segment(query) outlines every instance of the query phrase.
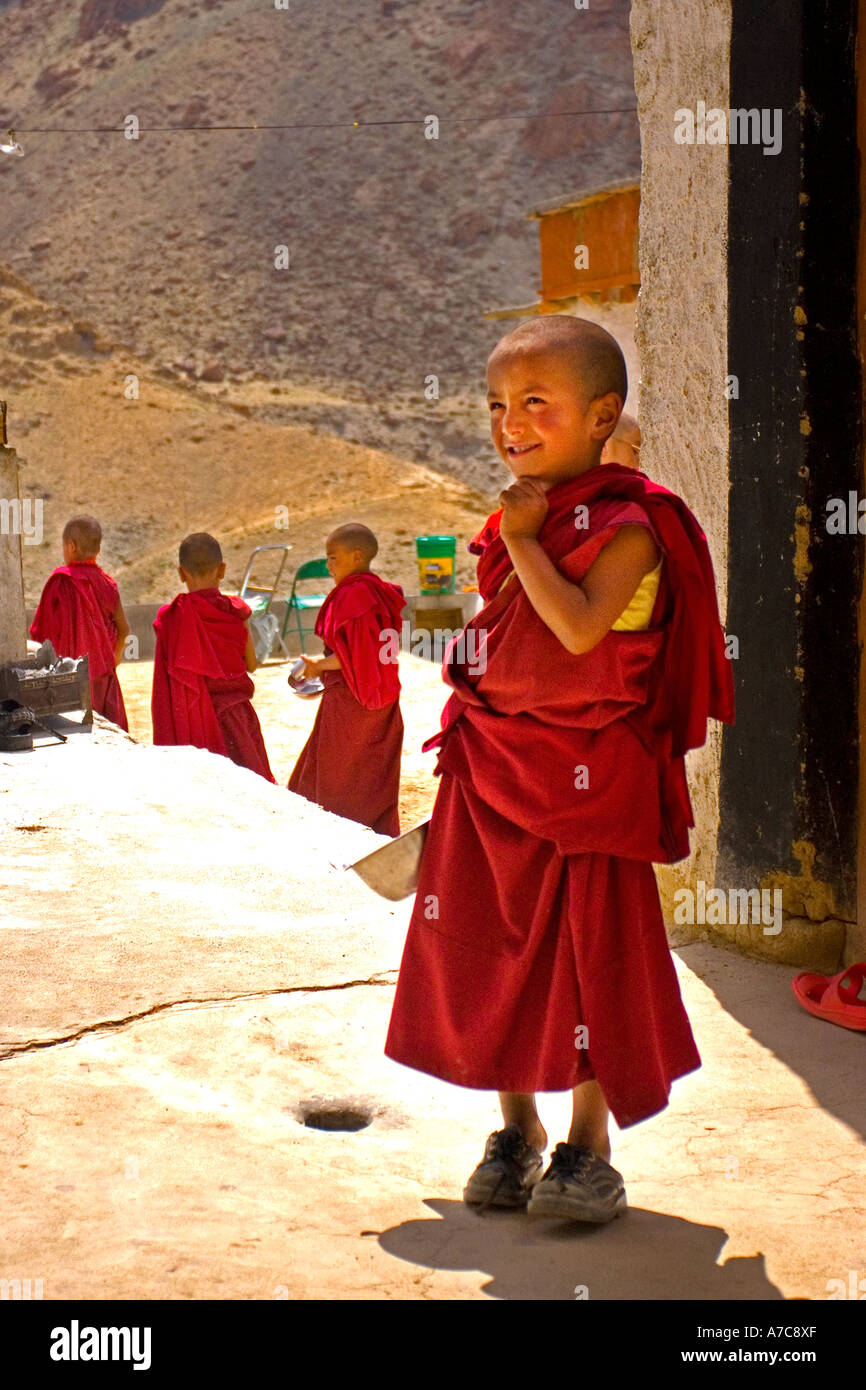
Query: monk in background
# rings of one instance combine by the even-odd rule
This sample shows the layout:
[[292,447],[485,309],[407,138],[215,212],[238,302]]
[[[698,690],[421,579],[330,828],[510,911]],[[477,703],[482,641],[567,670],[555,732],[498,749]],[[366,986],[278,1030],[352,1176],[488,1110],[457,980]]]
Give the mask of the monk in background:
[[389,634],[399,633],[405,598],[402,589],[369,570],[379,547],[375,535],[365,525],[350,523],[339,527],[326,538],[327,563],[336,584],[321,608],[314,630],[326,646],[324,657],[304,656],[305,672],[322,680],[324,689],[313,730],[292,773],[288,788],[325,809],[393,837],[399,835],[399,793],[403,724],[399,706],[400,684],[397,663],[390,654]]
[[188,590],[160,609],[154,622],[156,638],[152,700],[154,745],[190,745],[218,753],[274,783],[257,715],[250,702],[255,689],[249,675],[257,665],[248,625],[251,609],[239,598],[222,594],[218,588],[226,569],[218,541],[207,533],[193,533],[180,542],[178,574]]
[[92,709],[128,732],[128,723],[122,692],[116,673],[130,629],[122,607],[117,584],[97,563],[102,537],[101,527],[96,517],[81,515],[69,520],[64,528],[62,538],[64,565],[55,569],[45,584],[30,630],[31,637],[40,643],[50,639],[59,657],[89,658]]
[[619,464],[627,468],[640,469],[641,432],[637,420],[629,413],[623,411],[612,435],[606,440],[602,449],[601,464]]

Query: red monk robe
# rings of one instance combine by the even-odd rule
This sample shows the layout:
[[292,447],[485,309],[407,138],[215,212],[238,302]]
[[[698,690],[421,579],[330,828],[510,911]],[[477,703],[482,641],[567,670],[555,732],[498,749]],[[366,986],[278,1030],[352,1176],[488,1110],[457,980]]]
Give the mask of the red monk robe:
[[348,575],[334,587],[321,608],[314,630],[324,642],[326,655],[336,654],[342,669],[320,673],[324,688],[312,732],[292,773],[288,788],[331,812],[366,825],[383,835],[399,835],[399,793],[403,724],[399,706],[400,684],[396,658],[386,659],[397,643],[387,641],[388,632],[399,635],[405,599],[402,589],[370,571]]
[[151,704],[155,745],[192,745],[225,756],[274,783],[257,715],[250,702],[255,687],[245,668],[246,622],[252,611],[243,601],[212,588],[179,594],[171,603],[160,608],[153,626],[157,634]]
[[115,653],[118,633],[114,618],[120,603],[118,584],[92,559],[57,567],[46,582],[30,630],[31,637],[39,643],[50,639],[59,657],[89,657],[92,709],[128,732],[128,722],[122,693],[116,672]]
[[426,843],[386,1046],[391,1058],[460,1085],[519,1093],[564,1090],[596,1078],[620,1127],[645,1119],[666,1106],[672,1081],[700,1066],[667,942],[652,865],[685,857],[692,818],[683,755],[705,741],[707,716],[732,722],[732,679],[718,614],[711,561],[703,533],[681,499],[632,470],[614,464],[595,468],[546,492],[549,510],[538,539],[561,573],[579,583],[602,548],[624,523],[647,526],[663,554],[661,583],[648,631],[611,631],[587,654],[571,655],[534,611],[511,568],[496,513],[473,543],[484,607],[472,621],[481,645],[453,643],[443,673],[454,691],[444,712],[438,764],[441,782]]

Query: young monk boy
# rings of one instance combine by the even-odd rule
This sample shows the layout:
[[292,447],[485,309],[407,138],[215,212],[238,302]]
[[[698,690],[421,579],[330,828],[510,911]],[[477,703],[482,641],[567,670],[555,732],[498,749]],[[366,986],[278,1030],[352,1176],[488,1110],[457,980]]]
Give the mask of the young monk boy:
[[[681,499],[620,463],[599,467],[602,446],[617,424],[627,389],[625,361],[613,337],[589,321],[557,315],[523,323],[497,345],[488,363],[492,439],[515,479],[473,545],[484,607],[472,621],[487,654],[469,670],[456,643],[445,659],[445,680],[454,688],[438,735],[440,786],[427,838],[386,1046],[389,1057],[459,1085],[499,1091],[504,1127],[492,1135],[463,1195],[468,1203],[527,1207],[534,1214],[606,1223],[627,1206],[622,1176],[610,1165],[609,1112],[623,1128],[665,1108],[673,1080],[700,1066],[665,935],[652,864],[685,857],[692,820],[683,754],[705,741],[707,716],[732,720],[732,688],[706,540]],[[546,1133],[535,1106],[535,1091],[573,1090],[572,1128],[542,1176]]]
[[625,467],[640,469],[641,432],[636,418],[623,411],[612,435],[605,441],[600,459],[603,464],[617,463]]
[[258,719],[250,701],[255,689],[248,673],[256,669],[256,660],[248,625],[251,609],[239,598],[222,594],[218,589],[226,568],[219,543],[208,533],[193,533],[180,542],[178,575],[188,589],[158,611],[154,624],[156,639],[152,700],[154,743],[158,745],[193,745],[224,756],[274,782]]
[[383,835],[399,835],[399,794],[403,723],[399,705],[400,685],[397,663],[389,657],[388,633],[399,633],[405,600],[402,589],[369,570],[379,547],[375,535],[363,524],[349,522],[333,531],[326,540],[327,563],[336,584],[322,606],[314,629],[326,646],[324,657],[304,656],[306,673],[321,678],[324,688],[313,729],[291,776],[288,788],[334,813],[367,825]]
[[40,642],[50,639],[59,657],[89,657],[92,708],[123,729],[128,730],[127,716],[116,668],[123,656],[125,641],[130,631],[116,583],[97,563],[102,537],[101,526],[94,516],[80,515],[68,520],[62,535],[64,565],[55,569],[45,584],[30,630],[31,637]]

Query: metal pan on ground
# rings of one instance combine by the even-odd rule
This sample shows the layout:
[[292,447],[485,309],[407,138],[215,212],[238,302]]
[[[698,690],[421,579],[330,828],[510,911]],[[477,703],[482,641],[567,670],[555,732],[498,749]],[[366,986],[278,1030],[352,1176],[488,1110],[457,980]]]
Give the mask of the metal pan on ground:
[[324,684],[320,679],[313,677],[308,678],[303,676],[304,663],[302,659],[295,662],[288,677],[289,686],[295,694],[302,698],[312,698],[321,695],[324,689]]
[[417,889],[421,860],[429,825],[428,820],[349,866],[374,891],[390,901],[400,901]]

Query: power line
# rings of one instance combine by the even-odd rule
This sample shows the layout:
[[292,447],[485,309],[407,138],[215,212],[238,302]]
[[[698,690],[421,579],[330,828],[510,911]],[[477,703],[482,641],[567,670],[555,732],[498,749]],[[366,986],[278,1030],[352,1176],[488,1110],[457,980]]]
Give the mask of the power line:
[[[369,128],[405,125],[425,125],[427,117],[393,119],[272,124],[138,126],[138,134],[153,133],[202,132],[242,132]],[[637,106],[619,108],[591,108],[578,110],[459,116],[436,116],[439,124],[482,123],[489,121],[526,121],[614,114],[636,113]],[[58,134],[125,133],[124,126],[104,127],[22,127],[15,125],[16,134]]]

